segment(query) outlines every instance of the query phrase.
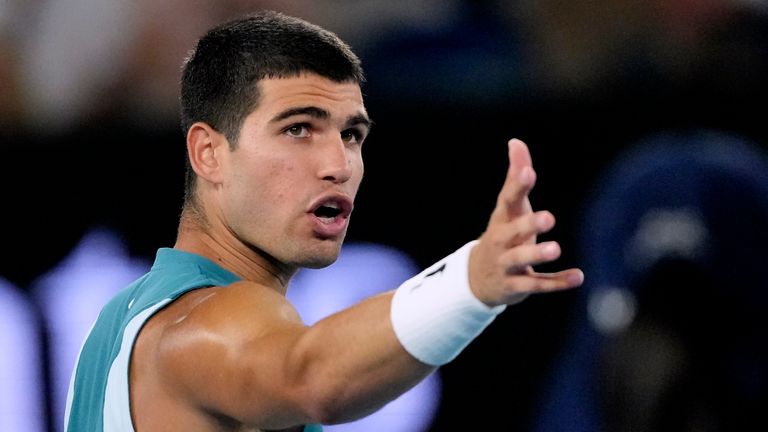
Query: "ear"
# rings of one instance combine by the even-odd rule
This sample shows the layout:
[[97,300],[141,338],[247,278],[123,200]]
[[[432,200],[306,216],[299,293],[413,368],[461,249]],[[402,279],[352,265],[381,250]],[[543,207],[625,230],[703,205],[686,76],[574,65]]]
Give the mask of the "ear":
[[190,127],[187,134],[187,150],[191,166],[197,176],[212,183],[219,183],[223,180],[222,171],[222,165],[223,151],[229,149],[229,143],[225,136],[204,122],[197,122]]

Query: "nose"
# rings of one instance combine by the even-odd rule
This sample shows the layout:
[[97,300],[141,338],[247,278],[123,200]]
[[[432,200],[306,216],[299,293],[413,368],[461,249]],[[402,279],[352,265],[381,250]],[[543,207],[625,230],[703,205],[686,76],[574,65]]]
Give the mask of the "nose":
[[353,164],[351,158],[353,157],[344,142],[340,138],[330,141],[322,147],[322,151],[319,160],[320,164],[318,173],[319,177],[325,180],[340,184],[348,181],[353,176]]

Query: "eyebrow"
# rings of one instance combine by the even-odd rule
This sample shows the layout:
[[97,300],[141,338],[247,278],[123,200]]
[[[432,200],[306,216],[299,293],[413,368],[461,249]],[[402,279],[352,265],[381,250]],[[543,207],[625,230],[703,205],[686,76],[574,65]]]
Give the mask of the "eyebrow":
[[[327,110],[313,106],[305,106],[286,109],[275,116],[268,122],[272,123],[279,122],[291,117],[301,115],[307,115],[314,118],[324,120],[328,119],[332,116]],[[346,123],[347,127],[361,125],[371,129],[373,123],[371,119],[364,114],[361,113],[348,117]]]
[[270,123],[278,122],[294,116],[303,115],[308,115],[314,118],[321,119],[326,119],[330,118],[330,113],[323,109],[317,107],[311,106],[304,107],[300,107],[290,108],[281,112],[271,119]]
[[362,114],[359,114],[349,117],[347,121],[347,126],[356,126],[360,125],[369,129],[373,126],[373,121],[366,115]]

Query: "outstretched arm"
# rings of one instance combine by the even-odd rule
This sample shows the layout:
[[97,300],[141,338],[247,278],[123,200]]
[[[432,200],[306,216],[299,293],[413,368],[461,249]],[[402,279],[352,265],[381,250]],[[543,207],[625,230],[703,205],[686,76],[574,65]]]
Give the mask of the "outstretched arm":
[[527,197],[536,179],[527,149],[519,140],[512,140],[509,147],[510,167],[487,229],[480,239],[403,284],[397,291],[376,296],[306,327],[283,296],[265,287],[245,282],[218,289],[164,334],[158,350],[170,391],[212,414],[262,428],[281,428],[309,422],[333,423],[352,420],[371,413],[415,385],[438,366],[451,359],[487,325],[503,305],[517,303],[529,294],[573,287],[581,283],[581,271],[573,269],[553,274],[539,274],[531,268],[537,264],[553,261],[560,255],[557,243],[536,244],[536,236],[554,227],[554,218],[547,212],[533,212]]

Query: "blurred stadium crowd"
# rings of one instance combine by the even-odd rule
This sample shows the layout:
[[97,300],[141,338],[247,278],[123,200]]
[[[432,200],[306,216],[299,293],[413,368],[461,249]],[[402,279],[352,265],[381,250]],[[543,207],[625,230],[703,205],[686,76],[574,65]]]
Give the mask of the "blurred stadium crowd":
[[[46,327],[44,309],[31,294],[43,282],[54,290],[57,282],[45,277],[95,230],[107,229],[120,239],[127,260],[150,260],[157,248],[172,244],[182,196],[184,137],[178,126],[178,80],[182,60],[204,30],[229,18],[258,9],[272,9],[305,18],[340,34],[361,57],[367,74],[366,103],[376,124],[365,149],[366,176],[348,238],[351,243],[375,243],[398,249],[422,268],[481,232],[505,172],[505,140],[515,136],[529,143],[540,180],[531,198],[535,207],[553,210],[559,225],[551,235],[564,245],[563,267],[577,264],[586,271],[586,286],[572,292],[533,298],[507,312],[458,359],[441,370],[442,396],[430,429],[565,431],[701,431],[764,430],[768,427],[768,318],[768,155],[768,0],[476,0],[216,0],[0,0],[0,181],[3,186],[1,292],[13,292],[33,305],[32,332],[40,336],[39,376],[33,382],[43,393],[40,430],[59,430],[50,359],[55,333]],[[0,334],[0,359],[18,357],[18,334],[8,326]],[[19,374],[7,370],[0,377],[0,388]],[[105,268],[91,269],[103,279],[111,276]],[[14,415],[0,408],[0,431],[5,417]]]

